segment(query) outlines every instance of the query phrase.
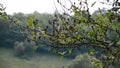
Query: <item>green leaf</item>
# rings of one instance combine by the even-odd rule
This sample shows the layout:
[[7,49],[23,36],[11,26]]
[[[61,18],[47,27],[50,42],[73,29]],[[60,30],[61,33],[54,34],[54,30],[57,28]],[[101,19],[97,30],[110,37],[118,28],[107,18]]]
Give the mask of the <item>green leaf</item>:
[[80,16],[80,14],[77,10],[74,15],[76,16]]
[[29,17],[27,18],[28,22],[28,26],[29,28],[33,28],[34,26],[34,24],[32,18]]
[[59,39],[59,42],[64,45],[64,44],[68,43],[67,42],[61,39]]
[[101,19],[103,19],[103,15],[100,13],[98,13],[98,17]]
[[112,56],[112,52],[108,51],[108,56]]
[[62,25],[66,24],[65,23],[64,19],[60,20],[62,21]]
[[64,55],[64,52],[58,52],[58,54],[63,55]]
[[72,54],[72,50],[73,49],[69,50],[69,54],[71,55]]
[[101,63],[99,59],[95,58],[92,58],[92,64],[93,64],[95,68],[97,67],[98,68],[103,68],[103,64]]
[[39,27],[43,26],[42,25],[39,21],[37,25],[39,26],[37,27]]
[[106,48],[104,45],[100,44],[99,45],[100,47],[105,48]]
[[17,19],[16,17],[15,22],[18,23],[19,21],[18,17]]
[[34,49],[36,50],[41,46],[35,46]]
[[70,37],[65,40],[68,42],[68,43],[72,41],[72,38]]
[[112,41],[114,41],[118,38],[114,37],[113,36]]
[[34,35],[37,34],[35,32],[31,32],[33,36]]
[[95,36],[96,33],[94,32],[89,32],[90,37],[91,36]]
[[52,52],[53,53],[55,54],[57,51],[56,49],[53,49]]
[[81,16],[80,20],[82,21],[80,22],[83,22],[87,19],[85,17]]
[[102,40],[103,38],[102,34],[101,36],[99,35],[97,35],[97,36],[97,40]]
[[94,55],[95,53],[94,49],[91,47],[90,50],[89,54],[90,52],[90,55]]
[[75,13],[76,10],[77,12],[77,7],[74,5],[72,5],[72,7]]
[[45,31],[41,31],[42,34],[45,35]]
[[120,51],[120,44],[118,44],[118,46],[117,50]]
[[79,33],[77,36],[77,40],[80,40],[81,39],[81,35]]
[[34,36],[34,41],[37,41],[38,39],[38,37],[36,36]]
[[93,55],[96,54],[92,51],[90,51],[90,55]]

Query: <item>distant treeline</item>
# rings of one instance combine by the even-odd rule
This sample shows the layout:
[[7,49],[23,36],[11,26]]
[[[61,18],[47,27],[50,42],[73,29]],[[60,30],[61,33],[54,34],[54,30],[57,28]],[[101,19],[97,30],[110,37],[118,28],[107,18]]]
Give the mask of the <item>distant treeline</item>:
[[[7,19],[0,18],[0,47],[15,48],[16,51],[16,49],[19,50],[21,52],[22,52],[23,49],[27,47],[28,48],[30,48],[26,45],[29,45],[26,43],[32,44],[28,42],[26,42],[26,36],[22,33],[23,31],[22,31],[21,31],[21,27],[20,27],[14,23],[14,21]],[[10,17],[17,21],[18,24],[24,27],[24,26],[28,25],[26,24],[28,23],[27,18],[30,17],[34,20],[32,21],[36,21],[40,23],[40,25],[42,25],[41,27],[45,28],[43,27],[47,26],[51,27],[51,24],[50,26],[49,22],[54,16],[54,14],[49,14],[45,13],[41,14],[37,12],[35,12],[30,14],[19,13],[15,13],[12,15],[10,15]],[[53,51],[50,52],[49,50],[49,47],[45,46],[44,45],[43,43],[42,45],[44,46],[42,46],[36,50],[39,51],[41,53],[48,53],[48,50],[49,52],[49,53],[53,53],[55,52]],[[79,52],[83,53],[84,52],[87,50],[84,46],[83,49],[80,50],[82,51],[76,50],[76,53],[72,53],[75,55],[71,55],[71,57],[75,57]],[[50,29],[50,27],[48,31],[52,31]],[[39,44],[36,45],[41,45],[41,44],[37,43]],[[22,54],[22,53],[20,53],[18,54]],[[24,33],[25,31],[24,29]]]
[[[20,27],[14,24],[13,23],[11,20],[7,20],[7,19],[0,18],[0,46],[9,47],[13,47],[14,46],[14,42],[17,41],[24,41],[25,39],[25,38],[20,31]],[[18,23],[23,26],[27,24],[27,18],[28,16],[37,21],[38,21],[44,26],[48,25],[48,23],[49,19],[53,16],[50,14],[46,14],[48,13],[41,14],[37,12],[35,12],[31,14],[16,13],[15,13],[9,17],[16,18],[17,21],[18,19]]]

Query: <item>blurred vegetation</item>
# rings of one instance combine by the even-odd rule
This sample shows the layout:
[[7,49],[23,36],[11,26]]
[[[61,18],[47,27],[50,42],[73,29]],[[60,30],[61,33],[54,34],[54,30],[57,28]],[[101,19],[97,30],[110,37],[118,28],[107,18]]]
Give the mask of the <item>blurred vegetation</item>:
[[15,44],[14,47],[16,53],[14,54],[17,56],[23,58],[29,58],[33,56],[35,51],[34,48],[34,44],[35,46],[34,42],[30,42],[30,43],[26,41],[20,42],[16,41],[18,42],[13,43]]
[[77,55],[76,58],[72,61],[74,62],[67,67],[69,68],[93,68],[93,66],[91,62],[90,57],[88,54],[80,54],[82,55]]
[[[81,53],[88,52],[90,56],[94,57],[96,58],[90,58],[90,61],[88,55],[84,55],[77,58],[81,58],[69,66],[69,68],[79,68],[79,65],[84,68],[91,68],[95,67],[100,68],[110,68],[108,67],[115,68],[119,68],[120,52],[120,22],[119,24],[120,18],[120,11],[119,13],[120,2],[117,1],[119,0],[116,0],[112,3],[107,0],[107,3],[111,3],[112,4],[112,8],[111,9],[103,10],[100,9],[95,12],[91,15],[89,9],[88,1],[86,0],[82,2],[78,0],[79,5],[76,5],[77,2],[68,1],[71,3],[71,7],[69,8],[68,9],[65,5],[64,6],[60,0],[57,0],[64,10],[65,10],[64,13],[55,12],[54,14],[46,14],[48,13],[41,14],[36,11],[34,13],[30,14],[16,13],[13,15],[7,15],[4,10],[5,9],[0,3],[0,41],[1,47],[15,48],[14,49],[16,53],[15,54],[15,55],[21,57],[32,56],[35,49],[36,51],[40,48],[44,48],[44,49],[54,53],[57,54],[61,55],[62,60],[64,56],[69,56],[74,54],[76,50],[79,50],[79,54],[80,53],[80,49],[83,49]],[[95,2],[90,6],[93,7],[96,2]],[[100,3],[104,3],[106,2],[102,2]],[[88,65],[85,64],[87,63]]]
[[[72,63],[68,65],[68,68],[97,68],[101,67],[99,66],[98,65],[102,65],[101,64],[100,62],[99,64],[96,66],[98,66],[98,67],[95,67],[94,67],[92,61],[91,63],[92,59],[99,61],[100,60],[98,60],[94,57],[93,57],[88,54],[84,53],[85,54],[78,54],[72,62]],[[107,67],[105,68],[120,68],[120,64],[119,66],[120,62],[120,61],[115,61],[115,63],[113,64],[111,64]]]

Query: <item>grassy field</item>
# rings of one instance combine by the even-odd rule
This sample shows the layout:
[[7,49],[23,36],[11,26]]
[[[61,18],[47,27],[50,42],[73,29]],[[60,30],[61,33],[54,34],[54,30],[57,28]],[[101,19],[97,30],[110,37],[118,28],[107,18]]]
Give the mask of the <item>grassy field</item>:
[[34,56],[29,59],[21,59],[15,56],[14,54],[14,50],[10,49],[2,48],[0,48],[0,68],[63,68],[64,65],[64,68],[68,67],[67,66],[71,61],[71,59],[68,59],[64,58],[61,62],[59,56],[50,55],[46,54],[35,54],[35,56]]

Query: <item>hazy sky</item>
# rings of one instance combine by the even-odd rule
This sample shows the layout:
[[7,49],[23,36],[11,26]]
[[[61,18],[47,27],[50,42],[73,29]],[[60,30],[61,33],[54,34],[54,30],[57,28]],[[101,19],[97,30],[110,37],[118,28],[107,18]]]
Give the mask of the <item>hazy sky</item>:
[[53,0],[0,0],[4,5],[6,8],[6,12],[10,14],[15,13],[13,12],[17,12],[30,13],[35,11],[39,11],[40,13],[47,12],[52,13],[54,10],[54,5]]
[[[53,13],[55,10],[55,8],[54,1],[57,1],[55,0],[0,0],[0,4],[1,3],[6,7],[6,11],[8,14],[12,14],[16,12],[16,13],[19,12],[27,13],[31,13],[35,11],[37,11],[41,13],[45,13],[45,12],[49,13]],[[99,7],[103,7],[104,5],[103,6],[100,4],[96,4],[95,7],[91,8],[90,12],[91,11],[92,12]],[[89,0],[89,3],[91,3],[95,1],[96,0]],[[60,9],[58,6],[57,9]],[[63,1],[61,0],[59,0],[61,1]],[[108,7],[107,5],[106,7]],[[64,1],[66,0],[63,0]]]

